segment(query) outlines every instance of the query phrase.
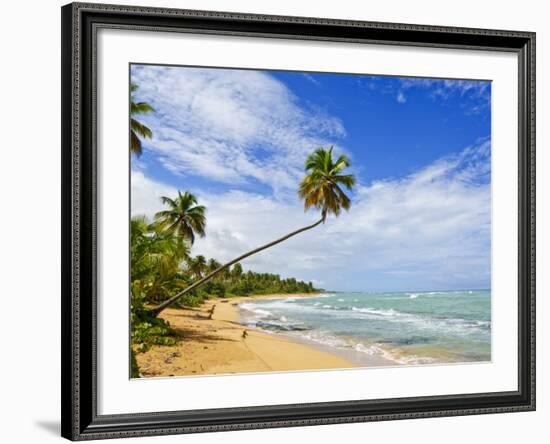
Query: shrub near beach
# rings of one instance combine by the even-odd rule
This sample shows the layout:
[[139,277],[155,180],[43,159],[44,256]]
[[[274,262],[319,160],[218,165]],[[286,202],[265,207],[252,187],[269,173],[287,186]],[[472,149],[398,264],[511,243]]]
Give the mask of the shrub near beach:
[[[149,314],[150,309],[220,267],[218,260],[191,255],[192,244],[178,233],[165,230],[157,223],[147,221],[145,217],[134,217],[131,221],[131,320],[132,358],[134,352],[145,352],[155,345],[173,345],[179,340],[186,340],[163,319]],[[236,263],[199,287],[184,295],[174,303],[174,307],[198,307],[210,298],[230,298],[234,296],[243,296],[273,294],[315,293],[320,291],[311,284],[291,278],[284,279],[277,274],[244,271],[240,263]],[[134,378],[139,374],[136,363],[132,372]]]

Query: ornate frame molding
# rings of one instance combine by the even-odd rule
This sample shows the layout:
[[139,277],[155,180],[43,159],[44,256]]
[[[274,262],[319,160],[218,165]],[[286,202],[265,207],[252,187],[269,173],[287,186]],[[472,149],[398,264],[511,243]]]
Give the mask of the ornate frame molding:
[[[279,427],[525,411],[535,410],[535,41],[535,33],[526,32],[295,17],[78,3],[62,7],[62,418],[62,436],[72,440],[80,440]],[[519,372],[518,391],[510,392],[365,401],[355,401],[137,414],[97,415],[96,362],[96,241],[95,50],[96,30],[101,27],[157,31],[208,33],[262,37],[320,40],[516,52],[519,63],[519,137],[518,141],[519,169],[519,289]]]

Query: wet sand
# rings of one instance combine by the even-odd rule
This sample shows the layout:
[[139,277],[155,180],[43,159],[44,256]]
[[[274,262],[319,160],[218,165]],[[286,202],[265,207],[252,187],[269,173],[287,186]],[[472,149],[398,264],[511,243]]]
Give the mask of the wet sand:
[[[210,300],[197,309],[184,309],[168,308],[160,314],[181,336],[176,345],[170,346],[152,346],[149,351],[136,354],[141,376],[146,377],[159,377],[193,375],[209,375],[327,369],[359,367],[352,354],[336,353],[326,347],[317,346],[280,334],[271,334],[239,324],[239,302],[286,297],[316,297],[312,294],[285,294]],[[385,364],[373,359],[372,366]]]

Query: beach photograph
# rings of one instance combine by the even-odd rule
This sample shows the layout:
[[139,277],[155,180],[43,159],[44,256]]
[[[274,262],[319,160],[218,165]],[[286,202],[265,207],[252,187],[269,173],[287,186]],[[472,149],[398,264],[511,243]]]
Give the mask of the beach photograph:
[[387,76],[368,73],[333,73],[143,64],[129,66],[130,259],[129,294],[130,378],[176,377],[428,365],[449,365],[491,362],[491,82],[487,80]]

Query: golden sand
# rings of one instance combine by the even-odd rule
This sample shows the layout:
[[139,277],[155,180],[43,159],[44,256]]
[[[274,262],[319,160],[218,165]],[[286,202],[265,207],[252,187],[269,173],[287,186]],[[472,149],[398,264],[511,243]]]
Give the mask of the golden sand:
[[240,373],[345,368],[357,367],[357,365],[341,357],[305,344],[293,341],[285,336],[266,333],[239,324],[239,316],[238,303],[244,300],[250,300],[285,297],[312,297],[311,293],[310,294],[277,295],[211,300],[196,309],[181,309],[169,308],[163,311],[160,316],[170,323],[171,327],[179,332],[182,337],[175,346],[154,346],[145,353],[138,353],[136,356],[142,377],[227,374]]

